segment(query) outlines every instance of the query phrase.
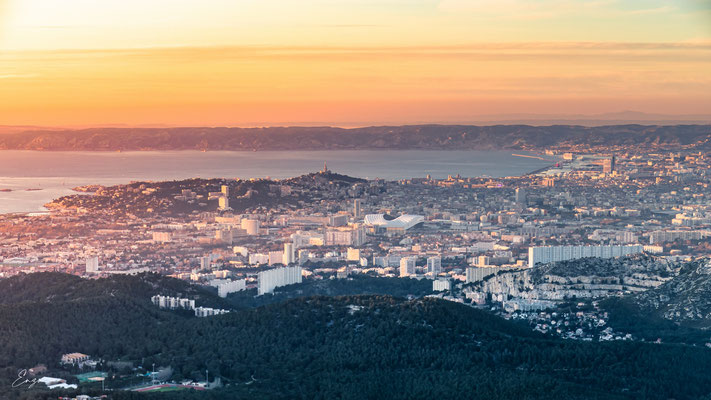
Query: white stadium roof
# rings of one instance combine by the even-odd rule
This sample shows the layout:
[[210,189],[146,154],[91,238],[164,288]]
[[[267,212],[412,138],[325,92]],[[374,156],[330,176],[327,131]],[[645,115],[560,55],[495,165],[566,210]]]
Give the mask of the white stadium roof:
[[408,214],[402,215],[392,220],[387,220],[384,216],[384,214],[370,214],[365,216],[364,223],[366,225],[376,226],[386,228],[401,228],[407,230],[424,221],[424,217],[419,215],[410,215]]

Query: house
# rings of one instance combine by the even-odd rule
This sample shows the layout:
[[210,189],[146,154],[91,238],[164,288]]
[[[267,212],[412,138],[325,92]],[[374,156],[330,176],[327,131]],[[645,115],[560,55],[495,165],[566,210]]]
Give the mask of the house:
[[34,376],[42,374],[47,372],[47,368],[46,365],[42,364],[38,364],[38,365],[34,367],[29,369],[28,372],[30,376]]
[[48,377],[45,377],[38,379],[38,382],[46,385],[50,389],[76,389],[78,385],[74,384],[66,384],[66,380],[58,378]]
[[76,365],[81,364],[89,360],[90,358],[88,355],[80,353],[71,353],[62,355],[60,363],[64,365],[71,364]]

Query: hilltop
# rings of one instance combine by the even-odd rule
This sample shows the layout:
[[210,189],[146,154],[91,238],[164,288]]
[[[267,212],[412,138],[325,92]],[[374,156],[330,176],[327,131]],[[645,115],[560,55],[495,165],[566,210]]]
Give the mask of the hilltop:
[[662,259],[642,254],[624,257],[603,259],[597,258],[587,258],[551,263],[531,269],[503,271],[480,282],[470,285],[469,290],[489,297],[496,296],[508,299],[539,300],[561,302],[576,298],[580,299],[612,296],[644,291],[654,288],[673,278],[678,267]]
[[711,260],[706,259],[690,262],[682,266],[677,276],[656,288],[622,299],[616,307],[625,307],[627,313],[658,321],[666,321],[682,326],[707,329],[711,327]]
[[[143,299],[131,299],[131,284],[118,289],[111,280],[95,279],[97,297],[76,295],[63,301],[45,302],[47,294],[63,292],[74,279],[50,275],[17,278],[23,282],[44,285],[42,296],[0,305],[0,384],[10,383],[13,370],[42,362],[55,369],[58,355],[76,350],[104,360],[121,360],[135,364],[172,366],[174,379],[203,379],[206,368],[212,377],[220,376],[225,386],[205,393],[193,392],[142,395],[118,391],[111,393],[111,399],[335,398],[348,399],[372,398],[409,399],[431,398],[516,399],[566,398],[570,399],[699,398],[711,392],[711,384],[704,367],[711,362],[711,349],[627,342],[593,343],[560,340],[465,305],[432,298],[408,300],[384,296],[308,297],[207,318],[197,318],[158,309]],[[58,395],[37,389],[9,392],[6,398],[47,399]],[[112,389],[126,383],[122,372],[114,370],[106,385]],[[5,285],[6,299],[21,299],[19,285]],[[98,393],[97,385],[84,387],[87,393]],[[126,277],[139,282],[146,278]]]
[[344,190],[355,184],[367,182],[361,179],[326,171],[283,180],[257,179],[244,180],[228,179],[207,179],[195,178],[176,181],[144,182],[133,182],[126,185],[81,187],[74,190],[84,192],[91,192],[90,196],[79,194],[60,197],[45,205],[49,209],[81,209],[93,212],[128,212],[134,215],[144,215],[157,213],[172,214],[187,214],[195,212],[214,211],[218,210],[218,198],[210,195],[211,192],[220,192],[222,185],[230,187],[229,200],[230,208],[238,213],[260,207],[296,208],[300,203],[316,201],[339,195],[334,189]]
[[131,150],[226,150],[253,151],[276,150],[343,150],[380,149],[475,150],[499,149],[538,150],[554,148],[561,150],[583,147],[589,149],[613,150],[619,147],[638,149],[708,149],[711,145],[711,125],[617,125],[593,127],[570,125],[537,126],[521,125],[472,126],[468,125],[412,125],[408,126],[379,126],[347,129],[332,127],[277,127],[255,128],[211,127],[159,128],[96,128],[76,130],[32,130],[0,136],[0,150],[126,151]]
[[138,301],[147,302],[152,296],[157,294],[195,299],[199,306],[207,306],[224,307],[229,305],[215,294],[196,285],[192,285],[185,281],[156,274],[145,273],[134,276],[122,275],[116,275],[98,279],[86,279],[73,275],[55,272],[41,272],[43,273],[21,274],[5,279],[0,280],[0,305],[8,305],[28,303],[40,304],[59,303],[110,297],[123,297]]

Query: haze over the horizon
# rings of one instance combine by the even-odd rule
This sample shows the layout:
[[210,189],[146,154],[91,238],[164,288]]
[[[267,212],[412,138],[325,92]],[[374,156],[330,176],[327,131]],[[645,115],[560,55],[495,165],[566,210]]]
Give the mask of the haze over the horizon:
[[498,114],[588,115],[632,110],[655,114],[709,114],[711,103],[711,0],[535,0],[308,0],[300,2],[271,0],[208,0],[198,3],[188,0],[116,1],[62,0],[0,0],[0,124],[63,126],[114,124],[221,125],[266,125],[301,124],[356,125],[425,123],[465,123]]

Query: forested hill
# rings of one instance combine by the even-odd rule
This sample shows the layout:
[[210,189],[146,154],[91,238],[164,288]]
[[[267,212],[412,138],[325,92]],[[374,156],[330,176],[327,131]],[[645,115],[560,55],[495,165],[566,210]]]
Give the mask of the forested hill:
[[[0,387],[7,388],[17,370],[45,362],[55,375],[60,354],[77,351],[107,360],[124,360],[139,365],[173,366],[173,379],[204,379],[205,370],[225,384],[224,388],[203,392],[168,393],[148,395],[115,391],[110,394],[111,399],[354,399],[375,398],[400,399],[464,398],[473,399],[700,399],[711,394],[711,380],[705,367],[711,364],[711,348],[629,342],[595,343],[561,340],[533,332],[525,327],[461,304],[435,299],[407,300],[384,296],[308,297],[207,318],[197,318],[158,309],[141,299],[134,300],[119,293],[46,302],[47,288],[38,300],[0,304]],[[58,394],[34,389],[7,390],[3,395],[9,399],[56,399]],[[127,383],[118,370],[105,382],[108,388],[118,389]],[[98,394],[98,386],[80,389]]]
[[711,260],[700,259],[684,264],[674,278],[653,289],[619,298],[608,299],[601,304],[610,312],[610,323],[622,330],[632,333],[639,337],[651,340],[658,338],[668,341],[704,345],[709,342],[709,329],[711,325]]
[[21,303],[51,303],[58,304],[62,302],[112,297],[120,297],[147,302],[153,296],[157,294],[195,299],[198,306],[229,307],[228,303],[212,292],[178,279],[148,273],[135,276],[117,275],[99,279],[85,279],[72,275],[54,272],[42,272],[44,273],[22,274],[9,278],[0,280],[0,304],[11,305]]
[[711,125],[679,125],[665,126],[619,125],[595,127],[564,125],[541,127],[522,125],[476,126],[458,125],[414,125],[370,127],[348,129],[329,127],[212,128],[204,127],[168,128],[101,128],[49,131],[36,130],[0,136],[0,149],[28,150],[105,151],[131,150],[321,150],[358,149],[436,149],[455,150],[478,149],[512,149],[535,150],[554,148],[563,149],[578,147],[593,149],[599,147],[611,148],[620,147],[646,149],[675,149],[684,148],[705,149],[711,147]]

